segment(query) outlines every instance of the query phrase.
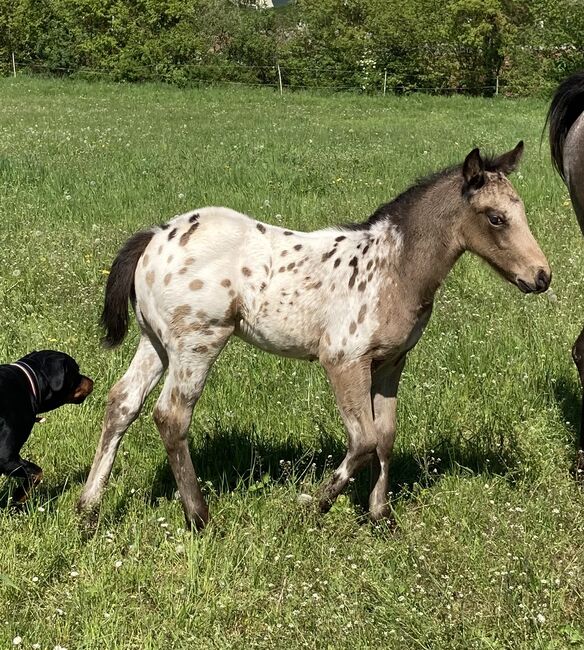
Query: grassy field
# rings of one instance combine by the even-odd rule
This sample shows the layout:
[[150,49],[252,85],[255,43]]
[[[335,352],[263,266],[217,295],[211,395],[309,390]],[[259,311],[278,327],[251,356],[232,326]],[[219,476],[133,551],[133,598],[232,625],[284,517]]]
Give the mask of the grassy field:
[[[46,479],[22,513],[0,508],[0,646],[50,649],[256,648],[522,649],[584,647],[584,499],[570,475],[580,393],[569,350],[584,318],[583,247],[565,188],[551,170],[546,143],[540,148],[545,102],[461,98],[322,96],[241,89],[179,90],[161,86],[130,86],[4,78],[0,82],[0,361],[11,361],[33,349],[51,347],[72,353],[96,383],[95,392],[82,407],[64,407],[36,426],[23,454],[43,466]],[[150,415],[156,392],[124,439],[94,537],[86,537],[73,511],[96,446],[107,392],[134,354],[136,330],[119,351],[102,351],[97,324],[107,270],[120,244],[135,230],[205,204],[227,205],[267,221],[305,230],[361,219],[425,173],[461,160],[476,144],[496,152],[512,148],[520,138],[526,140],[526,158],[514,181],[554,273],[553,295],[525,296],[469,255],[461,260],[438,295],[432,322],[410,358],[402,379],[392,486],[396,529],[369,524],[363,514],[366,475],[321,519],[296,503],[300,491],[315,492],[344,453],[344,432],[323,372],[317,365],[271,357],[233,339],[216,365],[191,423],[192,454],[211,506],[212,523],[202,535],[187,533],[165,454]],[[12,483],[0,478],[0,502],[6,503]]]

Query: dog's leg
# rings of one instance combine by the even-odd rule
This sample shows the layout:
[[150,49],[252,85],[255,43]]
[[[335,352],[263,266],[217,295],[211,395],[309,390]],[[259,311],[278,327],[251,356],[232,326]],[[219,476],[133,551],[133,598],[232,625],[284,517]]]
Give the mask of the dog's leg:
[[42,469],[34,463],[23,459],[17,458],[16,460],[4,461],[0,464],[0,472],[11,478],[19,479],[23,482],[15,489],[12,495],[13,503],[22,504],[27,500],[35,486],[39,484],[42,480]]

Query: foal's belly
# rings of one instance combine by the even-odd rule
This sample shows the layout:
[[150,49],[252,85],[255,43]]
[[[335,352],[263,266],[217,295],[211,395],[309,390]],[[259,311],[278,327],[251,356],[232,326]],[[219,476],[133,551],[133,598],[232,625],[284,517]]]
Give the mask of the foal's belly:
[[234,334],[251,345],[270,353],[299,359],[312,360],[318,358],[318,347],[319,341],[307,328],[303,328],[301,323],[291,324],[286,330],[285,323],[261,322],[253,324],[244,319],[237,319]]

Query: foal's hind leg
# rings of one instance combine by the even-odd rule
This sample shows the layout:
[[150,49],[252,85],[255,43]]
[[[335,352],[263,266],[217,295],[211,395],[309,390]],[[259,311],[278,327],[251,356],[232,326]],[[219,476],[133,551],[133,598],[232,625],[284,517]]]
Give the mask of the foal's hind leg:
[[137,417],[146,398],[158,382],[167,365],[166,353],[158,341],[143,334],[134,357],[128,369],[121,379],[110,390],[103,423],[101,438],[97,449],[89,476],[78,503],[78,510],[89,512],[97,508],[108,480],[119,445],[126,430]]
[[155,408],[153,416],[167,452],[168,458],[180,495],[187,525],[199,529],[203,528],[208,520],[209,514],[191,458],[188,443],[188,430],[194,407],[203,390],[208,372],[233,330],[230,326],[213,331],[212,337],[206,336],[203,340],[190,337],[188,341],[182,340],[183,351],[170,354],[169,373]]
[[377,441],[371,406],[371,383],[370,360],[357,360],[343,365],[325,366],[336,397],[337,404],[348,434],[348,451],[340,466],[335,470],[332,477],[322,490],[319,505],[321,512],[327,512],[354,474],[372,460],[377,446]]
[[572,354],[574,362],[578,370],[581,386],[583,387],[583,391],[581,407],[581,414],[578,444],[578,451],[576,465],[576,470],[580,472],[584,471],[584,329],[583,329],[577,339],[572,349]]
[[371,394],[371,398],[377,441],[376,454],[372,462],[372,489],[369,500],[369,508],[370,516],[374,521],[390,517],[390,509],[388,503],[389,477],[389,465],[395,438],[396,426],[397,392],[399,382],[405,362],[405,356],[397,365],[387,369],[381,369],[374,374]]

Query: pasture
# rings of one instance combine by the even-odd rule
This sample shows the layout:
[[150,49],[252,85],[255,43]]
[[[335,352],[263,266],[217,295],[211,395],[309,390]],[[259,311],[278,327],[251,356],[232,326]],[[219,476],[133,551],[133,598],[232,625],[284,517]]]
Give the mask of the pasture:
[[[547,142],[539,146],[547,103],[534,100],[289,94],[282,97],[266,89],[175,89],[158,85],[132,86],[24,79],[0,79],[0,361],[9,362],[31,350],[50,347],[70,353],[96,382],[94,393],[82,407],[64,406],[36,427],[22,454],[44,467],[44,481],[22,512],[0,509],[0,647],[44,648],[365,648],[584,648],[584,496],[571,477],[580,392],[569,350],[584,321],[584,249],[567,192],[550,165]],[[367,523],[362,506],[368,480],[365,473],[323,518],[297,504],[300,492],[314,493],[344,454],[345,434],[323,371],[318,365],[269,356],[233,339],[214,368],[191,423],[191,450],[213,518],[203,534],[188,534],[163,447],[151,417],[156,390],[123,441],[93,537],[82,528],[73,510],[96,449],[107,392],[131,360],[137,339],[135,327],[121,348],[111,353],[100,349],[98,322],[107,270],[119,246],[134,231],[203,205],[225,205],[272,223],[308,230],[363,219],[421,175],[462,160],[475,145],[500,154],[522,138],[527,152],[512,181],[524,200],[532,229],[552,265],[552,294],[526,297],[468,254],[461,259],[438,294],[432,319],[418,346],[410,353],[401,383],[392,484],[396,528]],[[5,507],[11,483],[1,478],[0,501]]]

